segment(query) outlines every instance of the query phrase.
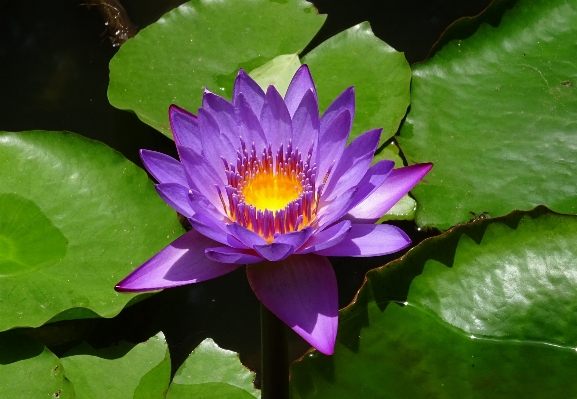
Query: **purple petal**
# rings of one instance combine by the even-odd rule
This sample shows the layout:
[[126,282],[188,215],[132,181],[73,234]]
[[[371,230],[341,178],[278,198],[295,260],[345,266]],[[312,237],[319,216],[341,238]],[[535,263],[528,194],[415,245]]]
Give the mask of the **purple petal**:
[[382,129],[373,129],[354,139],[344,151],[338,163],[331,173],[323,190],[322,199],[331,199],[339,196],[352,187],[357,185],[367,172],[374,156],[374,153],[379,143]]
[[220,132],[226,136],[234,148],[240,148],[239,133],[238,124],[236,119],[234,106],[227,100],[207,90],[206,89],[203,98],[203,107],[207,112],[211,114],[218,123]]
[[293,76],[288,88],[284,99],[291,117],[294,115],[305,94],[310,90],[313,94],[316,103],[317,98],[315,86],[311,75],[307,65],[302,65]]
[[351,206],[352,201],[357,191],[357,187],[353,187],[327,204],[328,203],[323,204],[317,215],[317,223],[321,231],[327,226],[338,220],[347,213]]
[[324,257],[309,254],[307,255],[294,255],[282,261],[272,263],[267,261],[254,265],[247,265],[247,274],[250,285],[258,298],[266,307],[320,352],[329,355],[333,354],[337,331],[338,317],[338,306],[337,283],[333,269],[328,260]]
[[239,94],[235,106],[236,115],[239,125],[239,133],[245,143],[250,146],[254,143],[256,150],[260,152],[265,148],[266,140],[262,127],[258,118],[251,108],[247,100],[243,94]]
[[348,110],[351,116],[348,129],[350,132],[355,113],[355,100],[354,87],[349,87],[342,92],[327,109],[323,114],[320,120],[320,125],[321,137],[326,134],[330,134],[330,130],[329,127],[334,119],[344,110]]
[[227,227],[230,234],[248,247],[251,248],[257,245],[265,245],[266,243],[265,239],[260,236],[256,233],[242,226],[237,223],[230,223]]
[[234,84],[232,97],[235,108],[237,108],[240,94],[242,94],[246,99],[248,104],[255,115],[260,115],[264,102],[265,95],[263,91],[257,83],[242,69],[240,69]]
[[207,214],[198,211],[193,217],[189,219],[192,226],[195,230],[207,237],[222,244],[236,248],[243,249],[248,249],[247,246],[229,235],[224,224]]
[[351,115],[348,110],[344,110],[334,118],[328,128],[327,132],[323,135],[322,130],[319,136],[317,156],[318,162],[318,168],[317,181],[322,181],[329,169],[335,165],[340,159],[344,151],[350,130],[351,120]]
[[273,151],[276,151],[283,143],[285,147],[289,140],[292,140],[292,124],[290,115],[283,99],[274,86],[270,85],[267,90],[265,97],[265,101],[260,116],[260,120],[267,142],[271,144]]
[[288,257],[293,254],[295,250],[295,246],[285,243],[276,243],[274,242],[270,244],[258,245],[254,245],[253,248],[256,252],[264,258],[268,260],[273,262],[282,260]]
[[250,250],[233,248],[225,246],[223,247],[218,247],[210,248],[206,249],[205,253],[208,258],[212,260],[226,264],[237,264],[235,265],[251,264],[263,261],[263,258],[257,255],[254,251]]
[[207,258],[204,253],[205,248],[212,246],[217,243],[192,230],[178,238],[125,278],[114,288],[119,292],[140,292],[156,290],[204,281],[226,274],[239,267],[240,265],[215,262]]
[[141,159],[145,167],[152,176],[160,183],[175,183],[183,185],[187,185],[187,180],[183,166],[180,162],[165,154],[153,151],[142,149],[140,152]]
[[382,160],[372,166],[357,185],[358,190],[351,204],[352,207],[359,203],[380,187],[385,181],[393,170],[394,166],[394,162],[390,160]]
[[237,157],[236,150],[226,136],[220,133],[219,125],[213,116],[207,111],[200,107],[198,118],[199,128],[201,132],[202,154],[207,162],[209,162],[220,177],[222,182],[226,182],[226,176],[221,156],[227,159],[228,163],[235,162]]
[[350,229],[352,224],[349,220],[344,220],[319,232],[315,232],[303,246],[303,247],[295,252],[298,254],[304,254],[319,251],[333,246],[339,243],[344,239],[346,234]]
[[195,214],[201,214],[211,218],[217,223],[218,223],[221,229],[226,231],[226,224],[231,222],[222,210],[221,211],[222,205],[221,203],[219,208],[215,207],[206,197],[199,192],[193,189],[190,189],[188,194],[189,198],[189,203],[191,208]]
[[289,244],[293,246],[298,249],[306,242],[313,232],[315,230],[310,226],[301,230],[285,234],[279,236],[274,239],[274,243],[280,243]]
[[222,209],[222,205],[216,186],[221,186],[225,183],[222,180],[222,176],[216,172],[210,163],[208,163],[204,156],[192,149],[187,147],[178,147],[181,158],[187,174],[197,190],[213,204],[213,206],[220,210]]
[[409,246],[411,242],[410,238],[400,229],[395,226],[384,224],[379,225],[369,224],[353,224],[346,236],[339,244],[323,250],[317,251],[316,254],[327,256],[340,256],[367,257],[384,255],[396,252]]
[[300,151],[306,155],[306,153],[310,147],[315,145],[313,143],[318,142],[319,130],[319,121],[318,106],[316,98],[312,91],[308,90],[305,94],[297,108],[292,119],[293,139],[293,148],[299,148]]
[[431,163],[423,163],[409,166],[393,170],[389,176],[382,185],[371,194],[349,211],[346,217],[349,219],[372,223],[379,219],[388,211],[407,193],[426,175],[433,166]]
[[165,202],[179,213],[188,218],[189,218],[195,213],[190,206],[188,196],[189,188],[176,183],[163,183],[155,185],[155,189],[159,195]]
[[174,138],[176,145],[194,148],[198,149],[201,148],[200,137],[198,130],[197,117],[191,113],[175,105],[171,105],[169,108],[169,119]]

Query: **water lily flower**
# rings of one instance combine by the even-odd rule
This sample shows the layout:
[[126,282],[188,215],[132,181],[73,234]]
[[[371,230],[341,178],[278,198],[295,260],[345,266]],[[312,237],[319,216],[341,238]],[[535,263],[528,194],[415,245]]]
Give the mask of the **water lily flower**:
[[181,162],[161,153],[141,149],[141,157],[146,168],[159,183],[155,186],[162,199],[189,220],[193,228],[155,255],[118,284],[115,289],[124,292],[140,292],[168,288],[215,278],[245,265],[249,283],[259,300],[272,312],[319,351],[325,354],[333,354],[338,324],[338,301],[336,277],[327,256],[371,257],[393,253],[411,245],[408,236],[396,226],[375,223],[432,168],[432,164],[419,164],[393,170],[394,162],[385,159],[371,166],[382,129],[369,130],[346,145],[355,112],[354,87],[347,88],[319,117],[317,94],[308,66],[303,65],[295,74],[283,98],[272,84],[265,93],[249,75],[240,70],[234,84],[232,102],[206,90],[197,117],[173,104],[169,110],[169,119]]

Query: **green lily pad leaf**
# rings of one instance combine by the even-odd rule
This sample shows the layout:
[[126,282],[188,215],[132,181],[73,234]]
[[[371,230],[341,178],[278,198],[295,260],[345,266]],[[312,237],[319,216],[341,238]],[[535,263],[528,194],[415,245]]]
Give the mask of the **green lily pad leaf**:
[[220,1],[200,0],[186,3],[164,15],[160,20],[140,31],[135,37],[124,44],[110,63],[110,83],[108,93],[110,103],[115,107],[134,111],[141,120],[172,138],[168,120],[168,106],[176,104],[195,113],[201,105],[202,94],[205,87],[217,94],[230,99],[234,80],[240,67],[250,71],[283,54],[297,54],[302,51],[324,23],[325,16],[319,15],[313,5],[302,0],[286,2],[281,1],[258,0],[241,2],[230,0]]
[[391,220],[413,220],[416,213],[417,204],[413,198],[408,195],[404,195],[385,215],[381,217],[377,223],[380,223]]
[[574,1],[560,0],[546,1],[520,0],[513,9],[505,12],[498,27],[484,25],[472,36],[464,40],[451,42],[427,62],[414,66],[411,109],[403,126],[398,141],[409,163],[432,162],[436,165],[413,193],[419,204],[416,220],[419,225],[444,229],[470,219],[470,213],[488,212],[493,216],[505,215],[515,209],[529,209],[539,204],[543,204],[558,212],[577,213],[577,188],[574,177],[577,173],[575,158],[577,151],[577,72],[572,62],[577,51],[577,5]]
[[301,65],[298,54],[291,54],[287,55],[281,55],[248,73],[259,85],[262,89],[266,91],[269,85],[274,85],[280,94],[284,96],[295,73]]
[[58,358],[41,343],[21,331],[11,330],[0,334],[0,384],[4,398],[48,398],[71,399],[76,398],[74,387],[65,375],[64,368]]
[[73,382],[77,396],[86,399],[97,399],[154,398],[162,399],[168,387],[170,376],[170,359],[164,335],[160,333],[145,342],[136,345],[123,342],[116,346],[103,349],[95,349],[86,343],[81,344],[65,353],[61,359],[66,371],[67,378]]
[[145,172],[105,145],[71,133],[33,131],[18,133],[0,132],[0,274],[2,278],[0,289],[0,331],[20,326],[39,326],[56,316],[58,320],[99,316],[110,317],[115,315],[135,296],[115,293],[114,285],[134,269],[183,232],[173,212],[157,195]]
[[402,259],[368,273],[366,282],[353,304],[341,311],[337,348],[332,358],[313,353],[291,368],[291,390],[293,398],[348,398],[361,388],[365,398],[407,398],[441,397],[446,398],[512,398],[573,397],[577,395],[577,380],[573,377],[577,356],[577,312],[577,277],[575,260],[577,256],[577,217],[555,214],[542,206],[530,212],[515,212],[503,218],[483,220],[457,227],[442,235],[425,240]]
[[193,398],[202,398],[213,399],[220,398],[241,399],[260,398],[260,391],[256,390],[253,385],[255,374],[246,369],[240,362],[238,355],[234,352],[220,348],[212,339],[208,338],[203,341],[190,355],[176,373],[168,391],[167,399]]
[[308,64],[317,87],[320,109],[324,111],[343,90],[350,86],[355,86],[356,106],[353,129],[349,141],[370,129],[383,128],[382,143],[395,134],[410,102],[410,92],[411,70],[403,54],[395,50],[386,43],[375,37],[368,22],[363,22],[332,37],[315,48],[302,59],[302,64]]

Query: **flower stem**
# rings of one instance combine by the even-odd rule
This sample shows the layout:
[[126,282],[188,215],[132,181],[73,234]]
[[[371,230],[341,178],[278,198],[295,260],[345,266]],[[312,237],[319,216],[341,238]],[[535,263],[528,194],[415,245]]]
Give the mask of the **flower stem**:
[[271,312],[261,303],[260,307],[261,329],[261,399],[288,399],[289,395],[288,380],[289,371],[288,369],[287,344],[285,328],[285,324]]

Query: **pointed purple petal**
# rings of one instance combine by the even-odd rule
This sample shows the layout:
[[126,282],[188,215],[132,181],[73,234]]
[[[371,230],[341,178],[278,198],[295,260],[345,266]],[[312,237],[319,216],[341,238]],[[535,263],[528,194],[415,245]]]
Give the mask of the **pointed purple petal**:
[[344,220],[319,232],[315,232],[303,246],[303,247],[295,252],[298,254],[304,254],[319,251],[333,246],[339,243],[344,239],[346,234],[350,229],[352,224],[349,220]]
[[302,153],[306,154],[309,148],[314,145],[315,142],[318,142],[319,130],[319,118],[317,101],[312,91],[308,90],[305,94],[301,102],[295,112],[292,120],[293,138],[293,148],[298,148]]
[[297,249],[299,248],[306,242],[313,232],[313,228],[309,226],[301,230],[285,234],[279,236],[274,239],[274,243],[280,243],[289,244],[293,246]]
[[274,153],[282,144],[286,145],[292,138],[292,124],[290,115],[283,99],[274,86],[268,87],[265,97],[265,101],[260,116],[260,120],[267,142],[271,144]]
[[355,220],[372,223],[380,218],[388,211],[407,193],[426,175],[433,166],[430,162],[422,164],[417,164],[393,170],[389,176],[381,186],[370,195],[350,210],[347,215],[347,219]]
[[265,245],[266,243],[265,239],[260,236],[256,233],[242,226],[237,223],[232,223],[226,226],[230,234],[248,247],[251,248],[256,245]]
[[187,180],[183,166],[180,162],[165,154],[153,151],[142,149],[140,152],[141,159],[145,167],[152,176],[160,183],[177,183],[183,185],[187,185]]
[[367,257],[384,255],[396,252],[409,246],[411,242],[410,238],[400,229],[395,226],[383,224],[379,225],[369,224],[353,224],[346,236],[339,244],[323,250],[317,251],[316,254],[327,256],[340,256]]
[[334,167],[339,161],[345,149],[348,136],[350,132],[351,119],[351,115],[348,110],[344,110],[334,118],[328,128],[328,133],[323,135],[321,130],[319,137],[317,154],[317,162],[318,168],[317,181],[322,181],[331,166]]
[[252,110],[255,115],[260,115],[264,102],[265,95],[263,91],[260,87],[244,70],[240,69],[234,84],[232,97],[235,108],[238,106],[239,95],[243,94]]
[[218,123],[220,132],[225,135],[232,144],[234,148],[240,148],[239,133],[238,124],[236,119],[234,106],[229,101],[207,90],[206,89],[203,98],[203,107],[207,112],[211,114]]
[[346,214],[351,207],[352,200],[353,200],[358,188],[354,187],[333,200],[328,204],[325,203],[319,211],[317,215],[317,223],[320,230],[322,230],[336,221]]
[[190,147],[200,149],[200,136],[198,132],[197,117],[193,114],[175,105],[171,105],[169,108],[169,119],[174,138],[176,145]]
[[243,249],[248,249],[248,247],[230,235],[226,229],[226,225],[208,214],[201,211],[196,213],[193,217],[189,219],[192,226],[195,230],[207,237],[222,244],[236,248]]
[[351,204],[352,208],[370,195],[382,185],[391,173],[394,167],[394,162],[390,160],[383,160],[378,162],[369,169],[365,175],[357,185],[358,189]]
[[333,354],[337,331],[338,317],[338,300],[336,279],[332,266],[325,257],[310,255],[294,255],[282,261],[272,263],[267,261],[254,265],[247,265],[247,274],[250,285],[258,298],[266,307],[320,352],[329,355]]
[[222,182],[226,182],[226,176],[221,157],[224,157],[229,163],[236,161],[236,150],[226,136],[220,133],[219,125],[213,116],[207,111],[200,107],[198,118],[199,128],[201,133],[202,153],[206,162],[210,163],[219,176]]
[[176,183],[163,183],[155,185],[155,189],[159,195],[165,202],[179,213],[188,218],[189,218],[195,213],[190,206],[188,196],[189,188]]
[[284,243],[276,243],[274,242],[270,244],[258,245],[254,245],[253,248],[259,255],[268,260],[273,262],[282,260],[288,257],[294,253],[295,247],[292,245]]
[[224,213],[219,195],[216,186],[222,186],[224,183],[221,176],[216,172],[210,163],[208,163],[204,156],[192,149],[187,147],[178,147],[182,162],[189,178],[193,183],[194,187],[220,211]]
[[305,94],[309,91],[313,93],[315,101],[317,99],[315,86],[311,75],[307,65],[302,65],[293,76],[288,88],[284,99],[291,117],[294,115]]
[[257,255],[254,251],[250,250],[241,249],[233,248],[227,246],[223,247],[215,247],[206,249],[205,253],[208,258],[214,261],[219,262],[226,264],[237,264],[235,265],[251,264],[263,261],[263,258]]
[[190,189],[188,195],[191,208],[195,214],[201,214],[211,218],[214,222],[219,224],[219,226],[226,226],[230,221],[226,215],[221,211],[222,205],[221,203],[219,208],[217,208],[203,195],[199,192],[193,189]]
[[235,109],[237,120],[239,124],[239,134],[247,145],[250,146],[254,143],[256,150],[259,152],[263,150],[266,144],[266,139],[262,127],[258,118],[251,108],[247,100],[242,93],[237,96],[237,101],[235,105]]
[[163,289],[208,280],[229,273],[241,265],[219,263],[209,259],[204,255],[205,248],[215,245],[217,243],[192,230],[178,238],[125,278],[114,288],[119,292],[142,292]]
[[322,194],[323,199],[331,199],[339,196],[352,187],[357,185],[367,172],[370,165],[379,142],[382,129],[373,129],[361,135],[351,142],[349,146],[345,149],[341,158],[331,172]]
[[335,117],[339,115],[344,110],[348,110],[351,116],[350,125],[348,129],[350,132],[355,113],[355,98],[354,87],[349,87],[342,92],[327,109],[323,114],[320,120],[320,124],[321,138],[326,134],[330,134],[330,130],[329,127]]

